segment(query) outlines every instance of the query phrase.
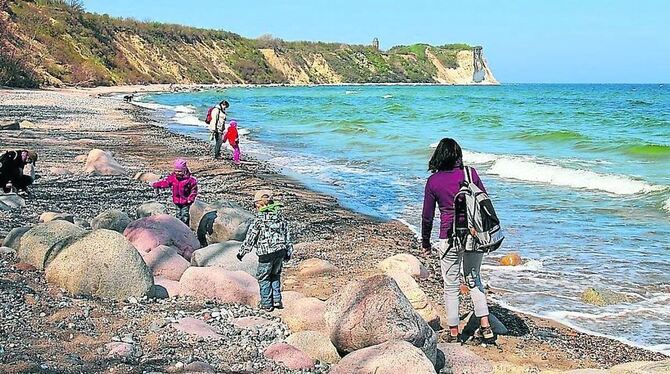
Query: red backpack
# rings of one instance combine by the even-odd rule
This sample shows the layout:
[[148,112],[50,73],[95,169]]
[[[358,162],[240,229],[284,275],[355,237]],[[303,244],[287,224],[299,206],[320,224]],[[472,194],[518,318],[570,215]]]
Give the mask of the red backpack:
[[210,107],[207,112],[206,118],[205,121],[206,124],[210,124],[212,120],[212,111],[216,108],[214,107]]

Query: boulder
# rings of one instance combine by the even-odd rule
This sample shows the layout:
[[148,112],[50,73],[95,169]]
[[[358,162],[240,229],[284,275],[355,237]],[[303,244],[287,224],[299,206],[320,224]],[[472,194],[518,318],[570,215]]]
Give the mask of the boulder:
[[182,275],[191,264],[179,254],[175,248],[166,246],[158,246],[148,253],[140,252],[145,262],[152,272],[154,276],[158,276],[178,282]]
[[71,223],[74,223],[74,215],[67,213],[49,212],[45,212],[40,215],[39,220],[40,223],[44,223],[49,222],[56,220],[63,220],[67,221]]
[[159,286],[163,287],[166,291],[169,297],[174,297],[178,296],[182,294],[181,286],[179,282],[169,279],[158,276],[154,278],[154,282],[155,286]]
[[147,183],[153,183],[161,179],[162,178],[158,175],[153,173],[147,172],[139,172],[134,175],[133,179],[141,181]]
[[440,343],[437,348],[444,353],[445,361],[445,371],[452,373],[477,373],[488,374],[494,372],[494,368],[491,363],[485,360],[475,353],[469,348],[460,344]]
[[291,334],[286,340],[287,343],[299,349],[308,355],[312,359],[332,364],[340,361],[340,357],[335,347],[327,336],[320,332],[314,331],[302,331]]
[[187,260],[190,260],[192,253],[201,246],[195,235],[185,224],[173,216],[165,215],[156,215],[139,219],[130,223],[124,231],[124,236],[140,251],[145,252],[149,252],[155,248],[162,245],[175,247],[178,253]]
[[258,283],[255,278],[243,271],[229,271],[216,267],[189,267],[182,276],[179,282],[182,289],[182,294],[207,299],[214,299],[224,303],[239,303],[252,306],[256,306],[260,300]]
[[245,255],[242,261],[237,260],[236,256],[241,245],[240,241],[228,241],[224,243],[215,243],[203,248],[196,250],[193,254],[191,260],[191,265],[201,267],[216,266],[231,271],[242,270],[255,277],[258,264],[258,257],[254,251]]
[[32,128],[32,129],[36,128],[35,124],[33,122],[26,120],[24,120],[20,122],[20,128]]
[[221,335],[212,327],[205,322],[201,320],[190,317],[186,317],[179,320],[172,325],[175,329],[191,335],[194,335],[200,338],[210,338],[216,340],[220,339]]
[[6,247],[2,246],[0,248],[0,255],[9,256],[15,256],[16,254],[16,250],[10,247]]
[[602,289],[588,288],[581,294],[581,300],[585,303],[598,306],[605,306],[615,304],[623,303],[631,301],[629,296],[625,294]]
[[301,275],[306,276],[320,275],[337,271],[337,267],[325,260],[320,259],[316,258],[312,258],[301,261],[298,267],[298,270]]
[[215,373],[218,371],[213,366],[208,363],[201,361],[195,361],[188,364],[183,367],[183,372],[188,373]]
[[21,260],[30,264],[41,270],[53,260],[65,246],[69,244],[75,238],[86,232],[81,228],[67,221],[61,220],[56,220],[46,223],[37,225],[26,232],[20,239],[20,245],[17,250],[18,256]]
[[330,332],[331,340],[340,352],[348,353],[371,346],[394,340],[404,340],[421,349],[434,365],[436,361],[436,335],[432,329],[414,310],[411,304],[393,279],[385,275],[376,275],[366,279],[351,282],[330,298],[326,303],[325,320]]
[[149,201],[151,202],[146,202],[137,207],[136,216],[138,219],[155,215],[162,215],[167,214],[168,210],[165,204],[153,201]]
[[118,300],[124,300],[130,297],[141,297],[148,293],[153,285],[153,276],[137,251],[129,241],[122,235],[114,230],[99,229],[93,231],[77,240],[63,249],[46,268],[46,279],[74,295],[103,297]]
[[264,356],[269,359],[286,367],[291,370],[303,370],[312,369],[314,366],[314,361],[306,354],[297,348],[285,343],[274,343],[267,347],[264,352]]
[[1,246],[12,248],[16,250],[20,247],[20,241],[23,235],[31,229],[30,227],[25,226],[21,227],[17,227],[11,230],[4,239]]
[[522,259],[518,252],[511,252],[500,258],[499,263],[504,266],[517,266],[522,264]]
[[88,155],[77,155],[74,160],[77,162],[86,162]]
[[77,218],[75,218],[74,223],[76,225],[82,228],[86,229],[90,229],[91,226],[89,222],[83,219]]
[[84,172],[91,174],[104,175],[122,175],[126,173],[126,169],[117,162],[113,157],[111,153],[98,149],[93,149],[88,154],[84,168]]
[[410,254],[402,253],[390,257],[382,261],[378,265],[379,269],[389,274],[400,271],[405,272],[418,279],[424,279],[428,278],[428,271],[416,257]]
[[396,283],[400,289],[407,298],[416,312],[435,330],[440,330],[440,317],[435,307],[428,297],[411,275],[402,271],[398,271],[389,275],[396,281]]
[[4,194],[0,192],[0,204],[4,205],[8,209],[4,209],[4,210],[24,208],[26,206],[25,201],[22,197],[14,193]]
[[399,340],[395,340],[361,349],[347,355],[336,365],[332,367],[330,374],[393,374],[404,372],[411,368],[411,373],[416,374],[435,374],[436,371],[431,362],[420,349],[405,341]]
[[225,242],[230,240],[243,241],[249,226],[253,219],[253,215],[240,206],[231,202],[221,202],[213,204],[206,204],[197,200],[190,208],[190,226],[197,234],[198,238],[202,244],[208,244]]
[[112,209],[102,212],[91,221],[91,228],[95,230],[96,229],[107,229],[123,233],[124,231],[131,222],[130,216],[124,212],[117,210]]
[[36,267],[28,263],[23,262],[19,262],[14,265],[15,270],[16,269],[22,271],[36,271],[37,269]]
[[322,332],[328,335],[328,330],[324,316],[326,306],[325,302],[313,297],[307,297],[291,301],[290,302],[283,298],[284,305],[284,309],[279,312],[285,324],[294,332],[311,330]]
[[665,359],[667,360],[651,362],[653,361],[642,361],[625,363],[614,366],[609,369],[610,374],[653,374],[670,373],[670,359]]
[[20,130],[20,123],[17,121],[2,121],[4,122],[0,122],[0,130]]

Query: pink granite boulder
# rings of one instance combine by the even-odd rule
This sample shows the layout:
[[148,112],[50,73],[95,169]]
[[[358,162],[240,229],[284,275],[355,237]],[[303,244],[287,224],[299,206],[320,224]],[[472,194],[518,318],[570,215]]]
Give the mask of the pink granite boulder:
[[434,374],[436,371],[431,362],[420,349],[405,341],[399,341],[391,341],[361,349],[347,355],[336,365],[331,370],[331,374],[390,374],[403,373],[424,374]]
[[292,300],[283,299],[284,305],[284,309],[280,311],[282,319],[290,329],[294,332],[310,330],[322,332],[328,335],[328,329],[324,318],[325,306],[325,302],[313,297],[303,297],[303,298]]
[[175,297],[181,295],[182,291],[180,283],[177,281],[158,276],[154,278],[154,284],[157,286],[162,286],[167,292],[169,297]]
[[314,361],[306,354],[300,350],[286,343],[274,343],[267,347],[264,352],[264,356],[269,359],[282,365],[291,370],[297,370],[310,369],[314,367]]
[[229,303],[238,303],[252,306],[256,306],[260,300],[258,282],[254,277],[243,271],[230,271],[215,267],[189,267],[183,274],[179,282],[182,289],[182,294],[205,299],[215,299],[220,302]]
[[196,249],[200,248],[200,244],[195,234],[182,222],[176,218],[168,215],[154,215],[139,219],[130,223],[123,233],[134,246],[141,252],[150,252],[161,245],[170,246],[176,248],[178,254],[190,261],[192,254]]
[[178,281],[186,270],[190,265],[189,261],[180,256],[175,248],[162,245],[155,248],[148,253],[140,252],[146,264],[152,271],[154,276],[159,276],[171,280]]
[[105,175],[122,175],[126,173],[126,169],[117,162],[113,157],[112,153],[97,149],[92,149],[89,153],[86,159],[86,163],[84,169],[85,172],[90,174]]

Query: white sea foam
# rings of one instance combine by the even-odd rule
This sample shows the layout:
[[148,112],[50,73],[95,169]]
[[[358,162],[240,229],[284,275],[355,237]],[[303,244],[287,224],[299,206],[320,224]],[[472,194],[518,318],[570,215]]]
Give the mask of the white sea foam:
[[665,186],[657,186],[625,176],[598,173],[591,171],[565,168],[560,166],[550,165],[512,157],[501,157],[488,169],[488,173],[497,175],[503,178],[542,183],[579,189],[602,191],[619,195],[626,195],[638,193],[646,193],[663,190]]
[[202,126],[204,127],[208,125],[199,119],[195,116],[186,112],[176,112],[174,116],[170,119],[174,122],[187,125]]
[[386,94],[382,96],[385,100],[386,99],[393,98],[393,95],[391,94]]
[[151,103],[136,101],[134,101],[130,103],[132,104],[139,107],[140,107],[153,110],[173,110],[174,108],[170,106],[155,103]]
[[670,212],[670,197],[667,201],[666,199],[664,206],[663,204],[663,209],[664,209],[669,212]]

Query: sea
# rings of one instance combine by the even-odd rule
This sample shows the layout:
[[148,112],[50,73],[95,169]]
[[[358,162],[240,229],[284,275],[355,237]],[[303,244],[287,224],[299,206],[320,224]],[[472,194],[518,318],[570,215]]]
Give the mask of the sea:
[[[490,194],[507,235],[502,249],[486,258],[482,273],[493,290],[491,299],[511,309],[558,321],[578,330],[615,339],[670,355],[670,84],[505,84],[498,86],[389,86],[244,87],[189,93],[148,94],[137,97],[137,104],[154,110],[173,131],[207,140],[208,134],[203,120],[208,108],[223,99],[230,101],[229,118],[239,121],[242,154],[265,160],[313,189],[335,196],[342,205],[364,214],[400,221],[419,232],[428,161],[437,143],[446,136],[456,139],[463,149],[465,163],[476,168]],[[598,307],[582,302],[581,295],[589,287],[621,294],[627,301]],[[499,266],[497,258],[515,250],[525,259],[523,265],[514,267]]]

